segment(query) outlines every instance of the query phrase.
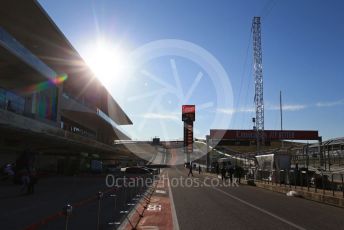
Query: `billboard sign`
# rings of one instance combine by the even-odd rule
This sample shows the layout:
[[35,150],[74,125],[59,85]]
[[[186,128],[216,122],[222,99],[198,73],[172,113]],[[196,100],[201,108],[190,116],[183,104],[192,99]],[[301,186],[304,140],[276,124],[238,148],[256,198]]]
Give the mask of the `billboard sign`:
[[[265,140],[318,140],[319,136],[318,131],[310,130],[264,130],[264,131],[263,135]],[[215,130],[210,130],[210,135],[212,139],[219,139],[240,140],[256,140],[256,136],[257,132],[256,130],[227,130],[213,129]]]
[[195,121],[195,105],[182,105],[182,121]]

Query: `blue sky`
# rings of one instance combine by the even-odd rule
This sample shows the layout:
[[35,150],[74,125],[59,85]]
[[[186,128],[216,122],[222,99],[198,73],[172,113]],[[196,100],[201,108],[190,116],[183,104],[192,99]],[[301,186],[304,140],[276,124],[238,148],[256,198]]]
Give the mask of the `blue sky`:
[[[343,91],[344,79],[344,26],[344,2],[339,0],[326,1],[320,0],[274,0],[214,1],[182,0],[168,1],[148,0],[142,1],[112,0],[63,0],[57,1],[39,0],[41,4],[68,39],[86,60],[92,56],[87,50],[100,39],[105,39],[112,47],[120,47],[124,53],[131,53],[147,43],[164,39],[177,39],[190,42],[202,48],[215,57],[227,73],[233,91],[221,96],[233,101],[232,106],[224,107],[219,95],[218,86],[214,81],[218,76],[214,76],[202,66],[186,57],[171,55],[163,56],[146,62],[133,72],[114,77],[110,84],[105,84],[119,103],[133,120],[134,126],[125,128],[134,138],[147,139],[157,135],[165,139],[182,138],[182,124],[180,114],[181,97],[185,98],[193,83],[197,85],[186,102],[198,106],[195,126],[196,136],[201,137],[209,133],[209,128],[237,128],[252,129],[253,105],[252,45],[251,24],[253,16],[262,16],[262,34],[265,116],[265,129],[279,129],[280,125],[278,107],[280,90],[282,90],[284,107],[284,129],[307,129],[318,130],[324,138],[344,136],[344,95]],[[159,92],[165,87],[151,75],[182,91],[176,92],[171,91]],[[219,117],[229,122],[215,122]],[[178,72],[178,81],[174,69]]]

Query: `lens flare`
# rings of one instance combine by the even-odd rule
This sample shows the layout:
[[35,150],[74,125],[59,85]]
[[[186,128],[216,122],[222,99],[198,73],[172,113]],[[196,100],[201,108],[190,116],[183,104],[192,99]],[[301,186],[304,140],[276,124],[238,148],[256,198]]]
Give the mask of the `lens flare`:
[[68,79],[68,76],[65,74],[61,74],[63,75],[56,76],[54,79],[38,83],[37,84],[33,84],[25,88],[17,91],[22,94],[28,94],[32,92],[37,92],[45,90],[51,87],[56,86],[62,83]]

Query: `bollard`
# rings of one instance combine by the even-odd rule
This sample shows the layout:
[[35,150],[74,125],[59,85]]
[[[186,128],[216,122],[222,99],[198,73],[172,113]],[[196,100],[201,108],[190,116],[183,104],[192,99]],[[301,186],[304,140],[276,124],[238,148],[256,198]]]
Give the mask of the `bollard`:
[[133,188],[131,187],[129,187],[129,200],[131,200],[133,196],[132,193],[133,195]]
[[101,205],[101,200],[103,196],[103,194],[100,190],[97,194],[98,201],[98,205],[97,218],[97,230],[99,230],[100,225],[100,221]]
[[[301,176],[302,183],[302,187],[306,186],[307,185],[308,187],[307,183],[308,183],[306,180],[306,185],[303,180],[306,179],[307,181],[307,171],[301,171],[302,177]],[[305,174],[306,177],[305,178],[303,174]]]
[[300,185],[302,191],[303,189],[303,172],[305,171],[301,171],[300,176]]
[[116,219],[117,207],[117,196],[115,194],[111,194],[110,197],[114,197],[115,199],[115,205],[114,218],[114,222],[112,223],[116,223]]
[[68,228],[68,224],[69,218],[71,216],[72,212],[72,205],[68,204],[64,207],[63,212],[65,216],[65,230],[69,229]]
[[128,187],[126,186],[124,187],[123,188],[122,193],[123,197],[122,202],[122,207],[125,207],[125,205],[127,201],[127,195],[128,197],[127,191]]
[[114,214],[116,215],[114,215],[116,219],[117,204],[117,196],[115,194],[111,194],[110,197],[114,197],[115,202],[114,203]]

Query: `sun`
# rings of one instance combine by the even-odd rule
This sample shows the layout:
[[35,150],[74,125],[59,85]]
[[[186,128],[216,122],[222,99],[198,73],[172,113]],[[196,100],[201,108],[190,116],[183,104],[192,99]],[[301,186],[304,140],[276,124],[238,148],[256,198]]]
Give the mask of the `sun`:
[[122,47],[113,45],[111,43],[103,41],[98,41],[95,45],[91,46],[88,49],[85,59],[86,62],[91,69],[104,86],[108,87],[112,85],[117,82],[121,82],[127,78],[129,74],[130,65],[129,61],[128,54]]

